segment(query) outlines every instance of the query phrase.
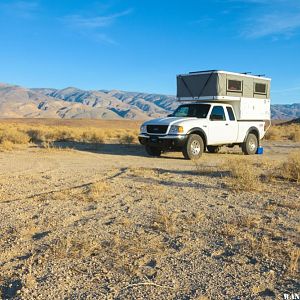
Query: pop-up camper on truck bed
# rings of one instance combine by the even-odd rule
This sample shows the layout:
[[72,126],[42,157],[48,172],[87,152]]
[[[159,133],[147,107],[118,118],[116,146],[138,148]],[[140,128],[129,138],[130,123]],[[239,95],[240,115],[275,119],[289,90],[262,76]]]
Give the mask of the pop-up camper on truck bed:
[[182,151],[185,158],[190,159],[198,159],[206,148],[209,152],[216,153],[224,145],[232,147],[236,145],[240,146],[245,154],[250,155],[258,152],[260,143],[270,125],[270,83],[271,79],[259,76],[254,76],[246,74],[221,71],[201,71],[177,76],[177,99],[181,104],[174,113],[165,118],[156,119],[143,123],[139,137],[140,144],[144,144],[149,155],[158,157],[164,151]]

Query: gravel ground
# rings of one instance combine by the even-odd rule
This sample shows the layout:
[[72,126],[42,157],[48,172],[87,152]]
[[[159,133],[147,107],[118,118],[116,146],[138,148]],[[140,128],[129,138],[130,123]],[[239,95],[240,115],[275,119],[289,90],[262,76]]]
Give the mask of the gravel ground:
[[[221,154],[205,154],[198,165],[183,159],[180,154],[168,154],[161,158],[148,158],[140,146],[101,145],[97,147],[73,144],[74,150],[42,149],[35,147],[13,152],[0,153],[0,288],[3,299],[226,299],[283,299],[284,293],[299,293],[299,202],[300,186],[295,183],[277,180],[263,182],[260,190],[238,191],[228,186],[228,173],[220,166],[228,159],[243,158],[237,150],[222,149]],[[256,164],[263,164],[266,160],[272,165],[284,160],[289,152],[300,149],[300,144],[271,142],[265,144],[266,155],[244,158]]]

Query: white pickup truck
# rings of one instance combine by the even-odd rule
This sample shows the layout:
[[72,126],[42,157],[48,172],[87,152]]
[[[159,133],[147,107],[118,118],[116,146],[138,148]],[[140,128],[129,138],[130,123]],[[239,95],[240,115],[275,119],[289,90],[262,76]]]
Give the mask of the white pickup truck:
[[[189,100],[189,103],[184,103],[177,108],[174,113],[166,117],[152,120],[143,123],[140,129],[139,140],[141,144],[145,146],[147,153],[152,156],[160,156],[163,151],[181,151],[186,159],[198,159],[206,149],[212,153],[218,152],[221,146],[225,145],[231,147],[238,145],[241,147],[244,154],[249,155],[255,154],[260,144],[260,140],[264,137],[267,128],[270,124],[269,116],[270,100],[261,98],[256,99],[233,96],[216,95],[212,96],[207,96],[194,98],[189,96],[185,101]],[[242,74],[230,73],[231,82],[233,76],[239,77]],[[203,71],[199,74],[203,77]],[[264,92],[260,85],[260,91]],[[259,116],[253,120],[250,118]],[[260,105],[261,101],[264,105]]]
[[145,145],[147,153],[152,156],[160,156],[163,151],[181,151],[186,159],[198,159],[206,148],[211,153],[216,153],[222,145],[232,146],[237,145],[241,146],[244,153],[248,155],[255,154],[259,145],[259,141],[264,137],[265,131],[265,122],[261,121],[249,121],[237,122],[232,106],[227,104],[200,103],[198,104],[184,104],[178,107],[174,113],[165,118],[155,119],[144,123],[141,127],[139,138],[140,143]]

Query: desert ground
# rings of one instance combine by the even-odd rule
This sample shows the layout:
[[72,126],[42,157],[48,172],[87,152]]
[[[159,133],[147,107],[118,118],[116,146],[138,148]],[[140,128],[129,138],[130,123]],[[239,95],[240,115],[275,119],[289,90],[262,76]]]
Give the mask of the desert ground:
[[[136,143],[135,136],[140,123],[126,121],[78,123],[52,123],[57,121],[28,121],[9,120],[0,122],[0,139],[3,146],[0,155],[0,286],[2,299],[223,299],[284,299],[284,294],[299,293],[299,250],[300,140],[281,137],[286,135],[286,130],[274,129],[272,138],[263,142],[265,154],[245,157],[238,148],[223,148],[219,154],[204,153],[198,162],[184,160],[181,153],[164,153],[161,158],[148,157],[142,146]],[[62,126],[64,131],[53,130],[51,136],[45,134],[54,126]],[[116,134],[105,130],[117,130]],[[95,131],[103,131],[99,137]],[[68,126],[72,133],[66,132]]]

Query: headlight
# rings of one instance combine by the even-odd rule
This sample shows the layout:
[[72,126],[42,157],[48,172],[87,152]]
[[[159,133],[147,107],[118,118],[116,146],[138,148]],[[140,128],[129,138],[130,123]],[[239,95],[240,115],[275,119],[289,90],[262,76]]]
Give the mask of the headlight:
[[147,126],[145,125],[141,125],[140,130],[141,133],[146,133],[147,131]]
[[178,133],[182,133],[184,132],[184,128],[182,126],[172,125],[170,129],[169,133],[175,134]]

